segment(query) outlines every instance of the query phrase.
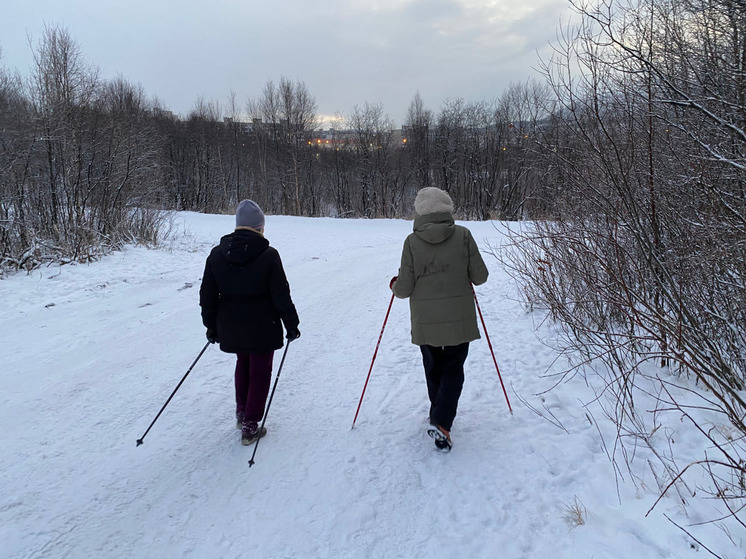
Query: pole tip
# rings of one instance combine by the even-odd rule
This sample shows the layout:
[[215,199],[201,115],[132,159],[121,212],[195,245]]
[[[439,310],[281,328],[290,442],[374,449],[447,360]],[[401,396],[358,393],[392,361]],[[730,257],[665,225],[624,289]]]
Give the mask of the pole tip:
[[253,459],[251,459],[251,461],[250,459],[248,463],[250,468],[251,467],[255,464],[253,463],[255,463]]
[[142,439],[138,439],[137,441],[137,445],[135,446],[139,446],[138,447],[143,444],[143,440]]

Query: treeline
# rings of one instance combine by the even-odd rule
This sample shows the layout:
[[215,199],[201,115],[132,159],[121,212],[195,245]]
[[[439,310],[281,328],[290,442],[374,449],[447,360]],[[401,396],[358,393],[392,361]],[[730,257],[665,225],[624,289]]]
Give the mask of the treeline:
[[419,94],[414,95],[404,126],[396,130],[380,104],[365,103],[338,119],[333,130],[320,137],[316,101],[303,82],[284,79],[267,83],[259,97],[240,103],[232,93],[225,104],[198,100],[186,119],[174,118],[166,108],[148,98],[142,88],[123,79],[101,80],[95,67],[87,63],[69,32],[59,27],[46,27],[38,44],[32,46],[34,62],[30,77],[0,70],[0,247],[3,268],[31,269],[46,260],[86,259],[127,242],[153,242],[166,224],[164,209],[230,213],[242,198],[254,198],[268,213],[309,216],[367,217],[409,217],[417,189],[436,185],[452,193],[460,218],[516,220],[550,213],[552,197],[547,195],[546,173],[536,155],[533,133],[543,111],[542,87],[535,84],[514,86],[501,98],[491,102],[447,101],[437,114],[423,106]]

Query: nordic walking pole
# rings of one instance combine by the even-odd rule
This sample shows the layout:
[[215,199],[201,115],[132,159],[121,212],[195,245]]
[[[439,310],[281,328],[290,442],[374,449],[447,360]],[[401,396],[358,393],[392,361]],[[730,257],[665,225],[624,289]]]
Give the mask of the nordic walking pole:
[[509,401],[507,392],[504,385],[495,356],[494,352],[486,327],[484,319],[482,313],[473,285],[472,286],[472,290],[477,309],[480,317],[483,328],[493,360],[496,368],[497,374],[501,384],[511,416],[513,413],[512,408]]
[[[259,434],[263,431],[266,420],[279,379],[287,353],[290,344],[292,340],[288,340],[286,345],[280,365],[278,369],[274,384],[272,390],[262,422],[258,432]],[[251,458],[248,463],[251,468],[254,464],[254,460],[259,442],[262,437],[258,437],[255,443],[253,452]]]
[[143,445],[143,440],[147,434],[171,400],[193,368],[207,349],[212,342],[208,341],[197,357],[189,368],[186,373],[183,377],[161,409],[156,416],[141,438],[137,440],[137,446]]
[[353,422],[351,429],[354,429],[355,423],[359,413],[362,402],[368,383],[381,341],[384,331],[389,315],[394,299],[394,294],[392,293],[391,299],[388,308],[383,324],[373,356],[371,363],[357,409]]

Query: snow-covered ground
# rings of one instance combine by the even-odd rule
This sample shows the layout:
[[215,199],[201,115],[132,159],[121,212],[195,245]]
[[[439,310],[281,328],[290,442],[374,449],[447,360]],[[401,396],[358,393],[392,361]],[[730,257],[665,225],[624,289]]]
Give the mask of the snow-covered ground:
[[[390,298],[389,279],[397,273],[402,243],[413,223],[395,220],[345,220],[268,217],[266,235],[281,254],[301,321],[302,338],[291,344],[267,420],[268,436],[259,443],[253,468],[248,463],[253,447],[241,447],[234,420],[233,357],[210,346],[140,446],[135,445],[206,342],[197,304],[204,259],[221,235],[232,230],[233,216],[177,215],[177,236],[161,250],[132,247],[92,264],[46,268],[0,281],[0,557],[108,558],[131,557],[176,558],[420,558],[702,558],[710,555],[665,517],[689,528],[697,520],[686,514],[673,491],[646,517],[657,496],[655,484],[634,486],[623,471],[618,483],[598,430],[580,403],[592,399],[590,390],[579,376],[538,397],[557,381],[547,373],[565,366],[540,338],[551,340],[554,330],[537,315],[524,312],[516,288],[495,258],[484,253],[492,276],[476,290],[514,412],[510,415],[485,338],[471,344],[465,387],[452,433],[455,446],[450,454],[439,454],[425,433],[428,406],[419,349],[410,343],[408,302],[395,299],[355,428],[351,426]],[[711,549],[731,557],[744,557],[743,535],[708,526],[691,527]],[[466,223],[482,248],[501,244],[499,223]],[[584,524],[574,525],[570,508],[584,508]],[[531,410],[527,403],[560,422],[562,429]],[[687,436],[678,436],[678,449],[687,455]]]

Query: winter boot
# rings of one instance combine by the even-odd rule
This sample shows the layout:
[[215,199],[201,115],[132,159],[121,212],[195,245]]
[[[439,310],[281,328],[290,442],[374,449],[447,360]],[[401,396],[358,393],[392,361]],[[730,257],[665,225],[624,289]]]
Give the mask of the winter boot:
[[242,429],[242,425],[244,420],[244,413],[241,411],[236,411],[236,422],[237,420],[236,427],[238,429]]
[[450,433],[439,425],[433,424],[427,431],[428,435],[434,439],[434,442],[437,449],[444,452],[449,452],[452,447],[452,442],[450,437]]
[[242,424],[241,433],[241,443],[246,446],[251,444],[266,435],[266,428],[262,427],[260,429],[257,421],[250,421],[244,420]]

